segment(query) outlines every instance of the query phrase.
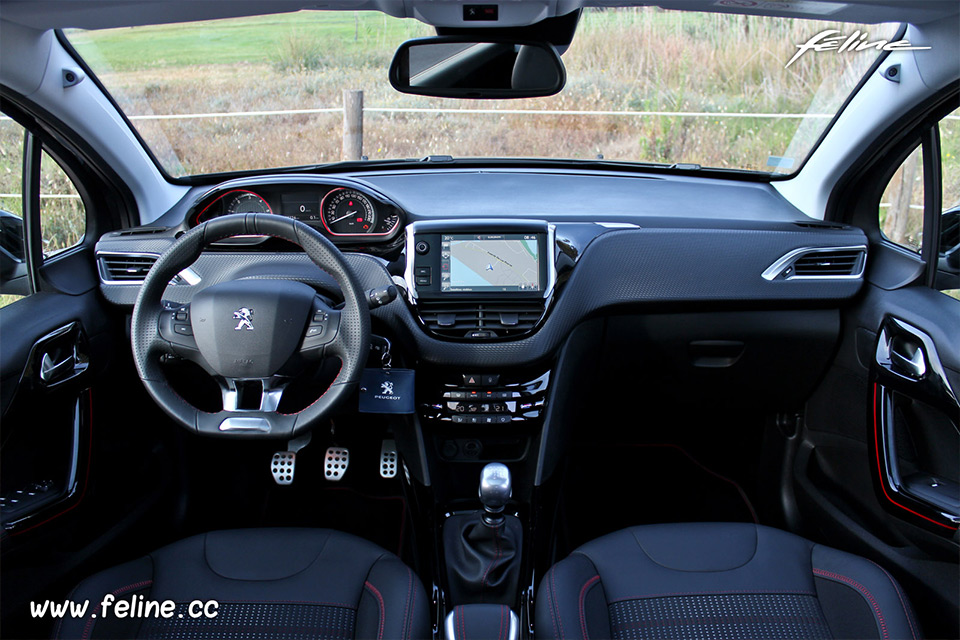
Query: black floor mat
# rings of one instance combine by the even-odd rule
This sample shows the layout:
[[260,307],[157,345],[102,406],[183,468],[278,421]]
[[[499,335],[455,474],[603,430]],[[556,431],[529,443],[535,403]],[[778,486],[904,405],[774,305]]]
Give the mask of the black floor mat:
[[271,497],[267,510],[267,521],[276,526],[320,527],[333,529],[366,539],[402,557],[404,537],[407,533],[406,506],[403,496],[375,495],[366,494],[349,487],[331,487],[315,488],[308,500],[293,492],[285,492],[279,486]]
[[577,446],[577,454],[568,461],[559,512],[561,539],[558,557],[562,557],[580,545],[605,534],[633,525],[674,522],[728,521],[757,522],[757,517],[747,496],[736,482],[713,471],[681,447],[671,444]]

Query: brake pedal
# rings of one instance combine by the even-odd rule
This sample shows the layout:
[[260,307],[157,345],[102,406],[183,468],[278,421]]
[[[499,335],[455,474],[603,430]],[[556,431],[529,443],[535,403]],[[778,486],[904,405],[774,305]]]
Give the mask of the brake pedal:
[[381,477],[388,479],[393,478],[397,475],[398,458],[395,440],[384,440],[380,452],[380,466],[379,470]]
[[289,442],[287,451],[275,452],[272,457],[270,466],[273,477],[275,481],[278,485],[291,485],[295,476],[296,454],[311,441],[311,433],[306,434]]
[[330,481],[337,482],[341,480],[346,472],[349,464],[349,451],[347,448],[330,446],[326,451],[324,465],[324,474],[326,479]]

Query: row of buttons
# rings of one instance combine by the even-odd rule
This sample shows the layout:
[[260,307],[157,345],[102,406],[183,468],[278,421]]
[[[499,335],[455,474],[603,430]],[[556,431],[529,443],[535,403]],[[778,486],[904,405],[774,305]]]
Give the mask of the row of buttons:
[[186,336],[193,336],[192,326],[189,322],[189,308],[185,306],[176,310],[174,314],[174,320],[175,322],[173,328],[175,333]]
[[491,404],[485,403],[449,403],[452,409],[458,413],[503,413],[509,409],[502,403],[495,403]]
[[520,393],[509,391],[448,391],[443,393],[443,398],[448,399],[488,400],[495,400],[510,399],[514,397],[519,397]]
[[432,282],[431,267],[427,266],[422,267],[415,267],[415,284],[422,286],[429,286]]
[[[323,336],[325,327],[329,319],[329,315],[326,311],[317,309],[315,312],[307,328],[303,344],[303,348],[311,348],[317,346],[324,341],[318,340]],[[316,340],[308,340],[312,338],[316,338]]]
[[452,423],[465,424],[503,424],[510,423],[513,418],[509,415],[468,415],[456,414],[451,417]]
[[462,374],[462,382],[464,386],[471,387],[478,387],[483,386],[485,387],[498,385],[500,376],[497,374]]

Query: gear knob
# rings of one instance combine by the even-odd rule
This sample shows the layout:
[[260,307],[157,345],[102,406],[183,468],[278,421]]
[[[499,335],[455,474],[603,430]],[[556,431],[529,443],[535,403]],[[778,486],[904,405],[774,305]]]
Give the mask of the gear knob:
[[503,512],[505,506],[512,495],[512,483],[511,474],[507,466],[501,463],[489,463],[482,469],[478,494],[484,509],[483,520],[490,526],[498,526],[503,523]]

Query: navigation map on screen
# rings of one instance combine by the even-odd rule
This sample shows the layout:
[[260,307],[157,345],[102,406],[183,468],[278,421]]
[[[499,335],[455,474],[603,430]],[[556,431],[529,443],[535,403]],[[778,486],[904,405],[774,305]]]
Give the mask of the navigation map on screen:
[[537,234],[474,234],[470,235],[443,235],[441,250],[441,292],[492,292],[515,291],[540,291],[539,243]]

